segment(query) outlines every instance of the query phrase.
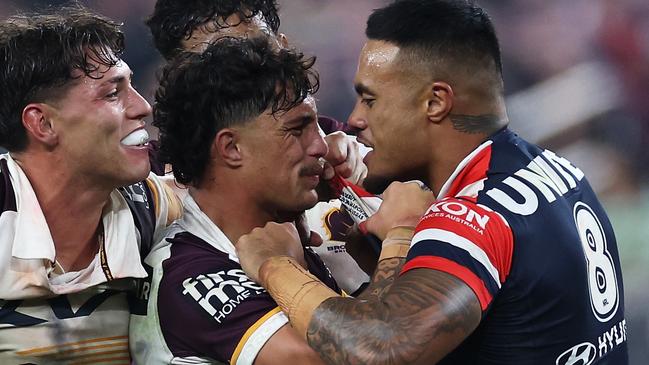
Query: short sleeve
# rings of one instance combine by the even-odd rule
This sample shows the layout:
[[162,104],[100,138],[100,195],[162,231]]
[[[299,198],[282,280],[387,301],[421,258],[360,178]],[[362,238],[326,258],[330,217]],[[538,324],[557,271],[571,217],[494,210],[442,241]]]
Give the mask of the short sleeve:
[[428,268],[444,272],[459,278],[473,290],[480,302],[483,312],[487,309],[493,298],[500,289],[510,270],[513,251],[513,238],[511,230],[502,216],[485,206],[466,200],[455,198],[447,198],[432,205],[417,227],[402,274],[415,268]]

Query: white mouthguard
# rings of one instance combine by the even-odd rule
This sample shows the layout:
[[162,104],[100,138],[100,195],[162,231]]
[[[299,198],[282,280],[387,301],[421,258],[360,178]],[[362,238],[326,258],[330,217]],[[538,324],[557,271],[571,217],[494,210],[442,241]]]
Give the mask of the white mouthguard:
[[121,145],[132,146],[143,145],[149,141],[149,136],[148,132],[144,129],[139,129],[124,137],[121,141]]

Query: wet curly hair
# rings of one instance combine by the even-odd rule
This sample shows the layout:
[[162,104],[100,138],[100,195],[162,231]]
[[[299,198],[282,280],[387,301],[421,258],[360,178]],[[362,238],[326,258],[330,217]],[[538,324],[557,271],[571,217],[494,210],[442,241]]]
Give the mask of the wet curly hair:
[[277,2],[273,0],[191,0],[187,1],[169,0],[157,0],[153,13],[145,22],[152,34],[155,46],[165,59],[169,60],[182,52],[181,43],[183,39],[188,39],[196,28],[210,21],[215,21],[215,31],[220,27],[227,27],[222,21],[233,14],[238,14],[241,19],[248,19],[261,14],[268,25],[275,34],[278,30],[280,25]]
[[203,53],[183,52],[163,68],[159,88],[156,92],[154,110],[154,125],[160,129],[160,156],[162,162],[171,164],[175,178],[181,183],[195,186],[201,182],[210,156],[210,147],[216,135],[221,129],[246,123],[268,110],[274,115],[285,112],[299,105],[306,97],[315,93],[319,87],[318,75],[312,68],[316,58],[305,56],[296,50],[286,49],[276,50],[270,44],[267,37],[240,39],[229,37],[213,42]]
[[27,146],[27,135],[22,123],[22,110],[30,103],[54,100],[64,94],[65,88],[82,75],[98,78],[102,76],[97,74],[99,68],[105,66],[109,68],[117,64],[124,49],[124,37],[119,24],[109,19],[91,12],[79,4],[53,9],[46,13],[14,15],[0,22],[0,92],[0,145],[11,151],[21,151]]

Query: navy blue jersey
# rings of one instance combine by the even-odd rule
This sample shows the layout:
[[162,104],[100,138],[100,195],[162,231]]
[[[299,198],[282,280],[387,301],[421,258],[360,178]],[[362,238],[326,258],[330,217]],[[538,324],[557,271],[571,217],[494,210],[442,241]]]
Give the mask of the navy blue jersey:
[[481,323],[475,332],[440,363],[445,364],[554,364],[559,365],[628,364],[622,276],[615,236],[608,218],[582,171],[565,159],[522,140],[506,128],[491,137],[465,159],[442,189],[438,200],[428,211],[419,224],[403,272],[416,268],[428,268],[442,271],[455,276],[471,287],[479,301],[483,312]]

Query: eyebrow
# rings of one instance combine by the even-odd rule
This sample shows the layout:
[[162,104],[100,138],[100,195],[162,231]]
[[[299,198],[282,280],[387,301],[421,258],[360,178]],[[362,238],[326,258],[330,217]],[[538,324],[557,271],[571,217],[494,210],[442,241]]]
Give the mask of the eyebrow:
[[111,78],[103,82],[102,85],[109,84],[116,84],[120,83],[124,81],[128,81],[132,80],[133,74],[133,72],[128,73],[128,77],[123,75],[119,75]]
[[299,123],[300,127],[316,121],[316,114],[309,112],[300,115],[287,121],[285,124],[294,124]]
[[374,95],[374,94],[370,88],[365,85],[361,83],[355,83],[354,88],[357,94],[360,95],[367,94]]

